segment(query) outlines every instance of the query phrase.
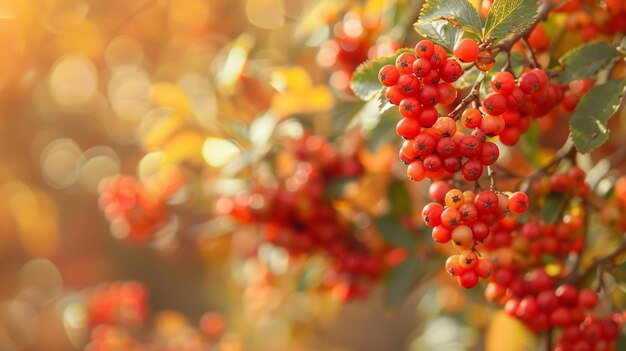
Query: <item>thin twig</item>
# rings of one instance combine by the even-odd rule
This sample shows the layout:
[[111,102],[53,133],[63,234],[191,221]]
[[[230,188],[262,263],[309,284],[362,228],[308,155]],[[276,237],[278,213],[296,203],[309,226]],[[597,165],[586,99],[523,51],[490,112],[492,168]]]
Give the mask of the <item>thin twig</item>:
[[583,271],[572,275],[565,280],[571,283],[578,283],[595,271],[601,267],[603,267],[611,263],[616,258],[620,255],[626,252],[626,238],[622,240],[622,241],[618,247],[614,249],[611,253],[604,257],[595,259],[592,264]]
[[470,103],[478,101],[480,97],[480,87],[485,77],[484,73],[480,78],[478,78],[468,94],[457,106],[454,110],[450,112],[448,116],[454,119],[454,120],[458,120],[461,114]]
[[532,65],[535,66],[532,68],[541,68],[541,66],[537,59],[536,55],[534,50],[529,43],[526,38],[521,38],[522,43],[526,48],[530,56]]

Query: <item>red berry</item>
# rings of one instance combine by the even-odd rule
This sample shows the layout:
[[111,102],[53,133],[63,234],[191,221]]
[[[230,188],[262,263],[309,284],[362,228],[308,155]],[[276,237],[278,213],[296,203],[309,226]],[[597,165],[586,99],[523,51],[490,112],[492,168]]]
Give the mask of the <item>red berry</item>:
[[451,239],[451,235],[452,231],[440,225],[433,228],[432,235],[433,240],[434,240],[439,243],[444,244],[450,241]]
[[460,213],[457,209],[453,208],[445,208],[442,213],[441,216],[441,225],[446,228],[451,229],[452,229],[461,224],[461,217]]
[[398,135],[405,139],[413,139],[420,133],[421,127],[416,119],[412,118],[403,118],[396,124],[396,131]]
[[479,259],[478,257],[478,262],[475,268],[475,270],[477,274],[480,278],[487,278],[492,275],[494,267],[494,265],[491,260],[485,257],[480,257]]
[[467,289],[472,288],[476,286],[478,282],[478,277],[474,270],[469,270],[464,272],[457,278],[460,286]]
[[487,115],[482,118],[480,129],[488,136],[493,136],[501,134],[505,128],[505,123],[504,118],[500,115]]
[[455,56],[461,61],[466,63],[474,61],[477,57],[479,53],[479,49],[478,44],[474,40],[467,38],[460,40],[455,46],[453,52],[454,56]]
[[378,77],[379,80],[383,85],[388,87],[396,85],[398,79],[400,75],[399,71],[395,66],[391,65],[385,65],[380,69]]
[[419,58],[413,62],[413,73],[418,77],[423,77],[427,76],[430,72],[432,67],[430,61],[427,59],[423,58]]
[[453,276],[458,276],[465,272],[465,270],[461,265],[459,259],[459,255],[453,255],[447,258],[445,265],[445,268],[448,273]]
[[420,90],[420,83],[418,79],[411,74],[402,74],[398,79],[397,86],[400,90],[401,93],[405,96],[413,96],[417,94]]
[[432,85],[424,85],[420,91],[418,97],[421,104],[425,107],[431,107],[436,105],[438,101],[438,91],[436,87]]
[[386,93],[386,96],[390,103],[394,105],[398,106],[404,97],[405,97],[401,91],[401,89],[396,85],[389,87]]
[[498,198],[496,194],[492,191],[488,190],[485,190],[478,193],[475,198],[474,203],[479,212],[489,213],[495,211],[498,207]]
[[395,66],[401,74],[409,74],[413,73],[413,64],[416,59],[417,59],[415,55],[409,52],[405,52],[401,54],[396,58]]
[[422,218],[425,224],[430,227],[435,227],[441,224],[441,215],[444,209],[442,205],[433,202],[428,204],[423,208],[422,213]]
[[520,76],[519,81],[519,86],[522,91],[527,94],[531,94],[537,92],[540,88],[541,85],[538,76],[531,72],[525,72]]
[[478,257],[476,253],[472,251],[465,251],[458,255],[458,259],[461,266],[462,267],[467,270],[475,268],[478,262]]
[[439,67],[439,70],[441,78],[443,81],[450,83],[457,81],[461,77],[463,70],[459,63],[453,59],[443,61]]
[[429,40],[422,40],[416,44],[415,50],[418,57],[423,58],[430,59],[434,52],[434,44]]
[[477,68],[482,71],[485,72],[490,70],[495,64],[495,60],[492,55],[493,54],[489,51],[481,51],[478,55],[474,61]]
[[447,54],[445,50],[442,46],[436,45],[434,45],[432,57],[430,58],[431,64],[435,68],[440,66],[443,62],[447,60]]
[[483,164],[477,160],[473,159],[465,162],[462,166],[461,170],[464,178],[469,181],[473,181],[478,180],[481,176],[483,172]]
[[587,309],[591,309],[595,307],[598,301],[598,294],[593,290],[588,288],[586,289],[581,290],[578,296],[579,305],[582,307]]
[[426,128],[429,128],[433,126],[436,122],[439,116],[438,115],[438,111],[433,107],[423,107],[420,114],[417,117],[418,121],[420,125]]
[[436,85],[438,93],[438,101],[443,105],[448,105],[455,101],[457,94],[457,90],[453,85],[449,83],[444,82]]
[[412,97],[407,97],[402,100],[399,105],[399,111],[404,117],[411,118],[416,118],[421,112],[421,107],[419,102],[416,98]]
[[482,144],[480,158],[480,162],[485,165],[490,165],[496,162],[499,156],[499,150],[498,146],[494,143],[490,142],[486,142]]
[[415,153],[421,157],[429,156],[435,149],[436,145],[436,138],[430,134],[426,133],[421,133],[415,137],[414,145]]
[[467,108],[463,113],[461,117],[461,120],[464,126],[469,129],[473,129],[479,127],[480,127],[482,119],[482,115],[480,111],[478,109],[474,108]]
[[446,157],[452,156],[456,153],[457,149],[456,148],[456,144],[452,138],[445,137],[443,138],[442,138],[437,142],[436,147],[437,154],[445,158]]
[[426,169],[423,164],[424,163],[420,160],[413,160],[415,161],[411,162],[407,168],[407,174],[409,178],[415,181],[422,181],[426,176]]
[[458,146],[459,151],[463,157],[471,158],[475,158],[479,156],[481,151],[481,144],[480,140],[476,137],[471,135],[464,135],[460,140]]
[[529,199],[527,195],[523,192],[514,192],[509,198],[509,202],[508,206],[510,211],[514,213],[521,213],[525,212],[528,208],[529,204]]
[[490,84],[494,92],[498,92],[505,96],[507,96],[511,94],[515,87],[515,82],[514,77],[509,71],[503,71],[496,74],[492,79]]
[[485,97],[482,102],[482,106],[485,112],[491,115],[501,115],[506,110],[507,106],[507,100],[502,94],[498,93],[491,93]]

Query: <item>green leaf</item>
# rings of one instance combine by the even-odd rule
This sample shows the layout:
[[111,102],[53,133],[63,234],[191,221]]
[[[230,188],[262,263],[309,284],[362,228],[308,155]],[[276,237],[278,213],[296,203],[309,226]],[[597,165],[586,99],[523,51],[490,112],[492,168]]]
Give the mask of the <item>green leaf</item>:
[[563,194],[551,193],[545,199],[541,208],[541,216],[544,221],[548,223],[554,223],[560,214],[562,209],[566,202],[566,198]]
[[538,4],[536,0],[495,0],[491,7],[486,20],[484,31],[484,37],[490,37],[496,39],[501,39],[513,34],[521,33],[531,25],[532,25],[537,15],[538,8]]
[[382,85],[378,79],[378,73],[382,67],[389,64],[394,65],[397,57],[403,52],[412,51],[414,49],[404,48],[398,50],[391,56],[382,57],[367,61],[359,65],[354,71],[350,86],[356,96],[363,100],[371,100],[381,89]]
[[377,218],[374,221],[374,225],[384,240],[395,246],[400,246],[410,250],[414,250],[417,244],[416,236],[408,230],[402,227],[398,219],[389,214]]
[[562,72],[560,75],[560,82],[567,83],[579,79],[587,78],[595,76],[598,72],[613,62],[616,58],[620,57],[619,52],[612,46],[602,41],[594,43],[581,45],[565,53],[559,60],[562,67]]
[[379,103],[378,108],[379,113],[382,114],[394,106],[389,100],[386,96],[386,93],[388,89],[387,87],[384,87],[380,92],[378,95],[378,99]]
[[[427,0],[423,6],[417,22],[414,27],[419,33],[425,36],[440,40],[447,45],[451,43],[450,39],[443,34],[457,36],[456,30],[460,32],[464,31],[480,37],[482,33],[482,23],[479,15],[476,9],[471,3],[466,0]],[[452,49],[455,45],[451,45],[448,49]],[[456,31],[450,30],[455,27]]]
[[607,125],[608,121],[615,113],[619,107],[626,82],[625,80],[612,80],[600,85],[596,86],[591,89],[582,97],[573,114],[570,123],[570,133],[578,151],[582,153],[587,153],[598,147],[608,140],[609,132]]
[[390,308],[397,308],[400,304],[412,290],[421,274],[420,265],[419,260],[414,256],[409,256],[406,260],[391,270],[386,278],[384,296],[385,304]]
[[405,183],[399,180],[395,180],[389,185],[387,193],[387,197],[389,202],[390,208],[390,214],[398,220],[404,217],[409,216],[412,212],[412,203],[409,191]]
[[429,22],[422,24],[416,23],[414,26],[415,30],[422,36],[430,39],[435,43],[445,48],[451,52],[458,41],[462,39],[463,35],[463,31],[458,27],[453,26],[447,22],[441,21]]

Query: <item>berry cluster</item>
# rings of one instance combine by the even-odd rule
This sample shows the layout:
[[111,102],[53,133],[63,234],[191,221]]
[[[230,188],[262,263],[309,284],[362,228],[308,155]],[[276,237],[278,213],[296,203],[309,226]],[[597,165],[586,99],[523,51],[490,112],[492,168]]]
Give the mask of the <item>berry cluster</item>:
[[611,39],[615,33],[622,33],[626,31],[626,4],[620,0],[606,0],[601,2],[592,0],[569,0],[555,11],[569,14],[565,24],[565,28],[570,31],[579,33],[580,37],[586,41],[596,40],[600,35]]
[[[595,351],[612,350],[616,349],[616,341],[619,335],[620,330],[624,322],[622,314],[614,313],[603,318],[599,318],[592,316],[586,317],[582,322],[565,327],[555,346],[554,351],[564,351],[571,350],[578,351],[591,350]],[[586,296],[591,297],[594,292],[588,292]],[[583,295],[584,290],[580,292],[579,298]]]
[[446,269],[449,274],[458,278],[459,284],[465,288],[470,288],[476,285],[479,277],[486,278],[490,276],[493,266],[488,258],[477,256],[476,246],[488,238],[491,226],[495,224],[497,220],[504,217],[509,211],[515,213],[523,213],[528,209],[529,201],[525,193],[521,192],[514,193],[508,197],[488,190],[482,191],[477,194],[471,191],[462,192],[458,189],[451,189],[446,192],[442,200],[441,194],[446,188],[445,182],[435,182],[431,187],[430,193],[437,202],[431,202],[423,208],[422,217],[426,225],[433,228],[432,236],[435,241],[442,244],[452,241],[453,246],[463,252],[459,255],[454,255],[448,258],[446,265]]
[[217,204],[218,211],[229,214],[240,223],[263,223],[263,241],[286,248],[290,254],[295,255],[314,252],[323,253],[332,258],[334,270],[329,273],[329,284],[333,286],[340,285],[345,287],[343,299],[364,296],[367,291],[364,283],[379,276],[381,268],[380,258],[371,254],[366,246],[355,239],[350,224],[345,221],[327,198],[323,196],[332,182],[340,177],[355,176],[364,172],[356,154],[341,155],[330,142],[315,135],[306,135],[288,152],[297,159],[292,172],[274,188],[262,187],[254,191],[220,199]]
[[148,192],[144,186],[133,177],[124,175],[117,175],[101,183],[99,204],[106,217],[111,223],[111,230],[116,237],[133,242],[146,242],[151,238],[153,233],[157,231],[166,224],[168,217],[167,209],[164,200]]
[[349,83],[353,73],[357,66],[366,60],[378,57],[392,55],[399,47],[398,43],[383,36],[378,36],[380,29],[380,24],[378,19],[370,17],[365,17],[356,11],[349,11],[344,15],[343,20],[335,24],[332,31],[332,37],[321,46],[317,56],[317,61],[321,66],[335,69],[330,80],[333,87],[339,91],[349,91]]
[[93,290],[88,293],[86,304],[87,315],[90,327],[102,324],[115,325],[119,325],[131,327],[139,327],[143,325],[148,315],[148,309],[147,300],[148,296],[146,288],[140,283],[132,281],[126,282],[116,282],[109,284],[103,284],[96,286]]

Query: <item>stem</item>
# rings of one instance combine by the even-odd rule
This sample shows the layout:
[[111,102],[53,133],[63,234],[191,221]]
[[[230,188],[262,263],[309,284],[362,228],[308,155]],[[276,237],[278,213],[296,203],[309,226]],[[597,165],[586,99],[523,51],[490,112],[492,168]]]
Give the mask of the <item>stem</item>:
[[492,166],[487,166],[488,174],[488,175],[490,179],[490,189],[491,191],[495,191],[496,189],[496,182],[495,177],[496,173],[495,172],[491,167]]
[[541,66],[536,57],[534,50],[529,43],[526,38],[521,38],[521,42],[523,43],[527,50],[530,56],[532,62],[533,68],[541,68]]
[[552,349],[552,329],[548,329],[543,333],[541,335],[540,343],[540,347],[539,349],[543,351],[551,351]]
[[622,240],[619,246],[608,255],[594,260],[592,264],[583,271],[577,274],[574,274],[565,280],[572,283],[578,283],[595,271],[602,267],[604,270],[604,267],[611,263],[613,259],[626,252],[626,238]]
[[528,193],[531,187],[533,182],[542,175],[550,172],[550,169],[554,167],[564,159],[568,158],[571,159],[575,159],[576,153],[576,149],[570,144],[561,154],[556,156],[546,165],[536,170],[527,177],[525,186],[523,188],[524,193]]
[[457,106],[454,110],[450,112],[448,116],[454,119],[454,120],[458,120],[461,114],[470,103],[479,101],[480,95],[480,87],[485,77],[484,73],[480,78],[477,79],[474,85],[471,89],[469,93]]

